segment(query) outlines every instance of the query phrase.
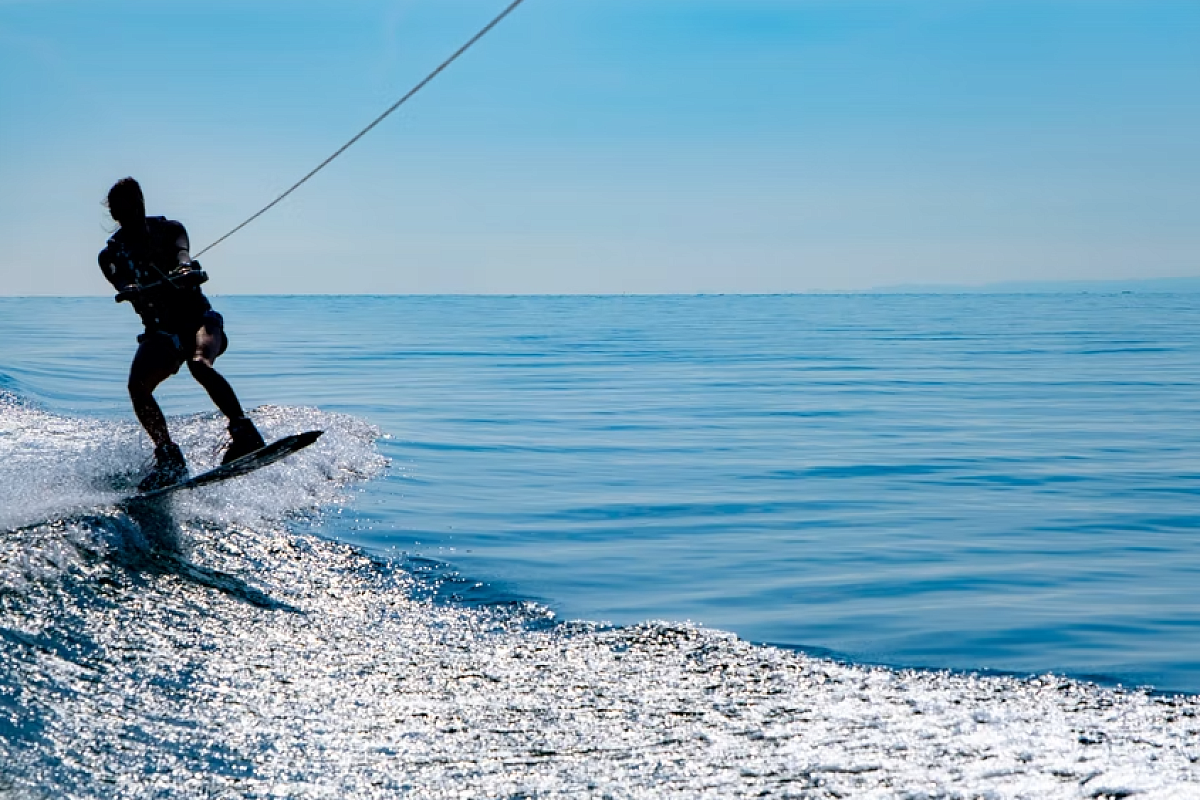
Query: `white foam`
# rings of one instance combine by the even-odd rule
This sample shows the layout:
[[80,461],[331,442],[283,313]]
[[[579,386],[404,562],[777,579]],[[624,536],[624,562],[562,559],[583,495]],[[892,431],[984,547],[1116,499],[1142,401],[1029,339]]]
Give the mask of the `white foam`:
[[565,797],[700,798],[786,797],[909,800],[913,798],[1188,798],[1200,794],[1200,771],[1194,746],[1200,733],[1200,700],[1115,691],[1054,676],[1026,679],[868,668],[748,644],[729,634],[664,622],[614,629],[587,624],[549,625],[545,609],[469,609],[414,601],[411,581],[347,546],[275,530],[188,528],[196,547],[168,569],[146,572],[113,603],[93,605],[77,625],[57,619],[47,628],[55,639],[86,642],[87,659],[77,664],[35,653],[31,663],[0,661],[32,695],[25,699],[49,734],[35,749],[0,748],[0,757],[41,779],[48,797],[87,785],[119,786],[128,797],[276,796],[334,798]]
[[[89,513],[98,513],[131,494],[136,483],[152,462],[152,447],[137,424],[60,416],[11,401],[0,406],[0,529],[9,529]],[[176,495],[172,500],[182,513],[205,516],[216,521],[251,524],[260,517],[273,519],[335,502],[348,482],[377,474],[385,462],[373,446],[379,430],[353,417],[307,408],[263,406],[250,412],[268,441],[303,430],[320,429],[327,433],[303,452],[243,478]],[[224,418],[212,413],[170,419],[172,434],[183,449],[193,475],[217,466],[227,437]]]
[[[1137,797],[1164,800],[1200,797],[1200,697],[1168,698],[1098,687],[1054,676],[1026,679],[863,667],[748,644],[729,634],[678,624],[653,623],[617,629],[588,624],[553,625],[545,608],[475,609],[421,602],[412,577],[345,545],[297,533],[284,521],[341,499],[356,479],[382,468],[374,428],[356,419],[309,409],[265,407],[254,412],[268,438],[311,427],[329,431],[315,446],[258,473],[175,498],[162,530],[103,508],[79,519],[64,519],[63,508],[109,503],[116,493],[95,488],[95,474],[136,468],[149,452],[132,425],[63,418],[16,405],[5,409],[0,435],[0,484],[6,515],[57,514],[58,522],[8,534],[0,565],[0,732],[0,794],[21,791],[32,797],[597,797],[647,798],[852,797],[871,800]],[[202,415],[171,421],[196,470],[217,461],[221,420]],[[177,528],[186,545],[177,549],[136,540]]]

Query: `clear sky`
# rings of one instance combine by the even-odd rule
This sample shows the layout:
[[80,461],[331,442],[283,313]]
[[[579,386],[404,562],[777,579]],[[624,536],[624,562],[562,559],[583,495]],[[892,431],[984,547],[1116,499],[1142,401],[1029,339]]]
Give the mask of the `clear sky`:
[[[896,283],[1200,276],[1200,2],[1191,0],[528,0],[471,52],[290,198],[203,258],[213,293],[335,293],[782,292],[865,288]],[[379,114],[503,8],[508,0],[0,0],[0,294],[108,294],[94,259],[112,225],[100,202],[114,179],[133,174],[146,189],[149,211],[184,221],[198,251],[275,197]]]

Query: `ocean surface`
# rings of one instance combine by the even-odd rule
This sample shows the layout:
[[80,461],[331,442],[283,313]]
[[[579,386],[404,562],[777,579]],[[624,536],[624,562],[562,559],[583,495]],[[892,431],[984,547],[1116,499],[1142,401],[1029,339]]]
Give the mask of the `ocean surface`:
[[[313,447],[258,473],[150,505],[122,504],[152,455],[124,394],[138,324],[131,310],[108,299],[0,298],[0,798],[735,798],[1198,798],[1200,781],[1200,294],[1014,295],[475,297],[215,297],[232,342],[219,364],[268,438],[319,427],[327,432]],[[158,392],[194,473],[219,462],[224,425],[185,369]]]

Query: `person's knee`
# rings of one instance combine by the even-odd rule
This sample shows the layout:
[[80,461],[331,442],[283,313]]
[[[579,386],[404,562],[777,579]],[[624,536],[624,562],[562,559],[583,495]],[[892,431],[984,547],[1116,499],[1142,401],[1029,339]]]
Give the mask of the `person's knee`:
[[205,357],[197,355],[187,361],[188,368],[193,377],[202,382],[215,372],[212,361]]
[[197,383],[203,386],[208,386],[210,380],[216,378],[217,373],[216,369],[212,366],[212,361],[201,355],[196,355],[187,360],[187,371],[192,373],[192,378],[196,378]]
[[152,397],[153,391],[156,387],[156,384],[144,378],[131,376],[127,383],[127,388],[130,396],[135,399],[139,399]]

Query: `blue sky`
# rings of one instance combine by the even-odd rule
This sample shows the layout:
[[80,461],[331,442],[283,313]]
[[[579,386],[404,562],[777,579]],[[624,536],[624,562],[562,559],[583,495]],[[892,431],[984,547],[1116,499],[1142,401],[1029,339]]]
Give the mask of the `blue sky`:
[[[213,293],[780,292],[866,288],[899,283],[1200,276],[1200,2],[1186,0],[527,0],[514,14],[420,94],[294,195],[203,258]],[[0,294],[108,294],[94,260],[111,224],[99,202],[114,179],[133,174],[146,188],[149,210],[184,221],[197,251],[246,218],[344,143],[502,9],[506,0],[173,0],[169,2],[0,0]]]

